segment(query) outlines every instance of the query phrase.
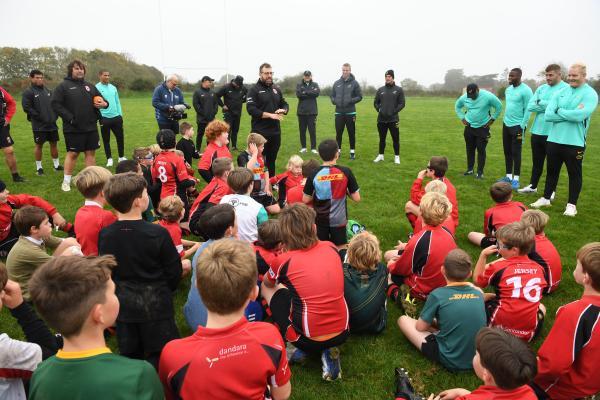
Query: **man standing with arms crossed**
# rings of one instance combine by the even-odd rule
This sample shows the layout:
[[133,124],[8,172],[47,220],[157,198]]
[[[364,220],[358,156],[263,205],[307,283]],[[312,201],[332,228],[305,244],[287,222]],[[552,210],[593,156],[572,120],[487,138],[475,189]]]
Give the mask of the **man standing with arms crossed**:
[[230,126],[230,140],[233,150],[237,150],[237,136],[239,131],[242,108],[243,103],[246,102],[247,90],[243,84],[243,76],[237,75],[230,83],[225,85],[217,91],[216,95],[218,98],[219,105],[222,107],[224,119]]
[[124,137],[122,111],[121,105],[117,88],[113,85],[109,83],[110,77],[110,72],[102,69],[99,73],[100,82],[96,83],[96,87],[104,98],[108,101],[109,107],[100,110],[102,118],[100,122],[101,135],[105,152],[107,159],[106,167],[113,167],[113,162],[110,144],[110,131],[112,130],[116,138],[119,162],[125,160],[124,153]]
[[394,164],[400,164],[399,119],[398,114],[405,106],[405,97],[402,88],[396,85],[394,79],[394,71],[390,69],[385,74],[385,85],[377,90],[374,102],[374,106],[378,113],[377,126],[379,134],[379,154],[374,160],[375,163],[383,161],[386,144],[387,131],[389,130],[392,138],[395,157],[394,158]]
[[551,99],[545,111],[545,121],[553,123],[547,142],[547,171],[544,195],[531,205],[531,207],[538,208],[551,205],[551,197],[556,188],[563,162],[566,165],[569,179],[569,198],[563,215],[573,217],[577,214],[576,204],[582,187],[582,163],[586,146],[587,133],[589,128],[591,116],[598,104],[598,94],[586,81],[586,66],[581,63],[575,63],[569,69],[568,78],[569,86],[556,93]]
[[63,130],[67,152],[64,164],[64,178],[61,187],[62,191],[70,191],[70,185],[72,174],[80,152],[85,152],[85,166],[95,165],[95,152],[99,147],[99,139],[97,123],[101,116],[99,110],[107,108],[108,104],[94,85],[84,80],[86,69],[85,65],[80,60],[74,60],[67,66],[68,74],[52,93],[51,103],[53,110],[63,119]]
[[316,122],[318,113],[317,102],[317,98],[320,94],[320,89],[317,83],[312,81],[312,73],[307,69],[303,74],[303,79],[296,87],[296,95],[299,100],[297,111],[299,125],[301,148],[299,153],[304,153],[307,151],[306,146],[306,130],[308,129],[310,137],[311,151],[316,154],[317,153],[316,134]]
[[282,92],[280,88],[273,84],[273,74],[271,65],[267,63],[263,63],[259,69],[260,76],[258,82],[248,90],[247,105],[247,111],[251,116],[251,131],[259,133],[267,139],[263,152],[263,156],[271,177],[276,175],[275,167],[277,157],[281,142],[281,133],[280,122],[289,110],[289,105],[285,100]]
[[0,88],[0,147],[3,151],[6,163],[11,173],[14,182],[25,182],[24,178],[19,175],[17,168],[17,164],[13,146],[14,142],[10,134],[10,122],[16,111],[16,102],[10,94],[1,87]]
[[330,96],[332,103],[336,106],[335,111],[335,118],[336,140],[341,154],[343,132],[345,127],[348,131],[350,146],[350,159],[355,160],[355,132],[356,110],[355,104],[362,100],[362,96],[360,86],[351,73],[351,67],[349,63],[345,63],[342,67],[342,76],[333,84],[331,96]]
[[522,72],[520,68],[513,68],[509,73],[508,77],[509,85],[505,90],[506,106],[503,122],[503,146],[505,159],[506,175],[498,180],[510,183],[514,191],[519,189],[519,180],[521,165],[522,143],[531,112],[527,108],[532,95],[532,90],[525,84],[521,82]]
[[197,126],[198,128],[196,136],[196,150],[200,151],[205,129],[208,124],[209,123],[214,120],[218,110],[218,98],[212,88],[213,79],[208,76],[204,76],[201,80],[201,86],[193,93],[193,106],[197,114]]
[[[478,166],[476,179],[483,179],[483,175],[486,158],[486,149],[490,136],[490,127],[500,114],[502,110],[502,103],[495,95],[485,90],[480,90],[476,83],[467,84],[466,93],[459,97],[455,104],[455,111],[464,126],[464,137],[466,146],[467,160],[467,169],[463,175],[468,176],[474,174],[475,152],[477,149],[478,157]],[[491,108],[495,109],[493,115],[491,113]]]
[[556,64],[549,64],[545,70],[545,74],[547,83],[538,87],[528,105],[528,111],[536,113],[531,129],[532,171],[530,184],[518,190],[519,193],[536,193],[546,157],[547,138],[552,127],[552,123],[545,120],[545,110],[552,96],[569,85],[561,79],[561,67]]
[[44,143],[49,142],[51,156],[53,160],[54,170],[59,171],[64,169],[60,165],[57,144],[59,139],[58,132],[58,128],[56,123],[57,117],[51,106],[51,98],[52,92],[45,85],[44,76],[41,70],[34,69],[30,73],[31,86],[24,91],[22,95],[22,106],[28,118],[31,122],[35,146],[34,154],[36,166],[37,175],[44,175],[42,164],[42,152]]

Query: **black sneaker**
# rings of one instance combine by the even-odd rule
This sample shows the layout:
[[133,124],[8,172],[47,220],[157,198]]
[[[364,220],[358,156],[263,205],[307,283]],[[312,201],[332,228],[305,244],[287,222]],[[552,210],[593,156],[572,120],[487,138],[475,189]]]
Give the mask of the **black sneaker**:
[[24,182],[25,182],[25,179],[17,173],[12,174],[13,182],[17,183]]
[[43,168],[39,168],[38,170],[37,168],[37,175],[40,176],[44,175],[44,171]]
[[484,174],[482,173],[477,173],[475,177],[475,179],[482,180],[484,178]]
[[62,171],[64,170],[63,166],[59,165],[60,166],[54,167],[55,172],[56,171]]
[[404,368],[395,368],[395,374],[396,388],[395,397],[399,399],[412,400],[423,400],[422,397],[415,393],[414,388],[406,371]]
[[355,153],[350,153],[350,160],[355,160]]
[[463,175],[464,176],[469,176],[474,174],[474,171],[472,170],[468,170],[464,172]]

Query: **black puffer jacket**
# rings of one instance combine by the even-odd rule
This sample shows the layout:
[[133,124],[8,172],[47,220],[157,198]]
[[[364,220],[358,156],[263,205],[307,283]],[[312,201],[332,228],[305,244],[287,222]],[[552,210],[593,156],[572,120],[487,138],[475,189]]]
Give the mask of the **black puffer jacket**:
[[218,111],[218,98],[213,90],[200,87],[194,92],[193,97],[193,106],[197,114],[197,123],[208,123],[214,119]]
[[337,113],[352,113],[356,112],[355,104],[361,101],[362,99],[361,89],[359,84],[351,73],[347,80],[340,78],[334,84],[332,88],[332,92],[330,97],[333,104],[336,106],[335,111]]
[[377,90],[374,101],[374,106],[378,113],[378,122],[386,123],[393,122],[398,122],[399,119],[398,114],[405,106],[405,97],[402,88],[396,85],[388,85],[386,84]]
[[28,119],[32,124],[32,129],[35,132],[50,131],[56,131],[58,128],[56,124],[57,116],[51,105],[51,100],[52,92],[44,86],[39,87],[39,86],[32,85],[24,91],[22,95],[22,106],[26,114]]
[[97,122],[101,119],[101,115],[98,109],[93,106],[93,99],[96,95],[102,97],[100,93],[94,85],[84,80],[77,80],[67,76],[56,88],[53,93],[51,99],[51,104],[54,112],[62,118],[63,122],[63,131],[68,133],[85,132],[93,131],[97,129]]

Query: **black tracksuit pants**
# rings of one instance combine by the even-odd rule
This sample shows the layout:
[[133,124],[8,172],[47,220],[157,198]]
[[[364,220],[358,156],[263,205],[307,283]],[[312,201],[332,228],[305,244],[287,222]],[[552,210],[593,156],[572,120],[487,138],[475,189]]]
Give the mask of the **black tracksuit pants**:
[[490,129],[484,127],[474,128],[469,126],[465,126],[464,133],[464,137],[466,146],[467,160],[467,171],[473,171],[475,163],[475,153],[477,150],[478,165],[477,172],[483,175],[486,159],[486,149],[490,136]]
[[389,130],[393,143],[394,155],[399,156],[400,145],[399,140],[399,130],[398,121],[394,122],[378,122],[377,126],[379,134],[379,154],[384,154],[386,145],[386,138],[388,130]]
[[195,146],[196,144],[196,150],[200,151],[202,145],[202,141],[204,137],[205,130],[209,122],[198,122],[197,120],[198,129],[196,135],[196,141]]
[[505,160],[505,167],[506,174],[510,174],[519,176],[521,168],[523,130],[519,125],[510,127],[503,124],[503,145]]
[[269,176],[272,177],[276,175],[275,166],[276,168],[276,161],[278,153],[281,143],[281,134],[279,133],[275,135],[264,136],[267,140],[263,152],[263,156],[265,160],[266,167],[267,167],[269,172]]
[[563,162],[567,169],[569,181],[569,190],[568,203],[576,205],[582,188],[582,165],[585,149],[584,147],[547,142],[547,173],[544,192],[544,198],[549,199],[557,186]]
[[110,135],[111,129],[114,134],[116,139],[117,145],[118,155],[120,158],[124,157],[124,141],[123,120],[121,116],[110,118],[101,118],[101,134],[104,148],[107,159],[112,157],[112,153],[110,145]]
[[233,148],[237,148],[237,138],[239,130],[240,125],[241,115],[235,115],[229,112],[224,112],[224,121],[230,125],[230,143]]
[[341,149],[343,133],[345,128],[347,129],[349,138],[350,146],[350,150],[355,150],[355,125],[356,115],[354,114],[351,115],[347,114],[335,114],[335,120],[336,140],[339,148]]
[[532,166],[532,172],[530,182],[532,188],[537,188],[541,176],[543,171],[544,163],[546,158],[547,136],[535,134],[531,134]]
[[308,128],[310,139],[311,149],[317,149],[316,138],[316,123],[317,115],[298,115],[299,127],[301,148],[306,148],[306,132]]

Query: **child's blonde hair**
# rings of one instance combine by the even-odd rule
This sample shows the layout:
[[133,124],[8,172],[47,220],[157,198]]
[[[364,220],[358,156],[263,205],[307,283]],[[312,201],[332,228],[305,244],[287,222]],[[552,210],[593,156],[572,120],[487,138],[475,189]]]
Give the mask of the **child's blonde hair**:
[[353,236],[349,243],[347,253],[347,261],[352,267],[360,271],[371,271],[375,270],[377,265],[381,259],[381,252],[378,238],[372,233],[366,231]]
[[521,221],[526,224],[532,227],[537,235],[543,233],[546,226],[549,220],[549,216],[541,210],[526,210],[521,216]]
[[289,159],[287,165],[287,170],[292,170],[290,169],[294,166],[300,166],[300,168],[303,164],[303,160],[300,156],[296,155],[292,155]]
[[425,191],[426,193],[430,192],[434,192],[444,194],[446,194],[447,190],[447,186],[442,180],[436,179],[431,181],[425,186]]
[[422,198],[420,204],[420,210],[424,223],[431,226],[437,226],[443,223],[451,213],[452,209],[452,205],[444,193],[428,192]]
[[149,146],[148,147],[149,151],[156,157],[157,155],[161,153],[162,150],[158,144],[153,144]]
[[247,145],[254,144],[258,147],[259,147],[267,142],[267,139],[259,133],[253,133],[255,132],[248,134],[247,141]]
[[78,173],[74,179],[74,184],[83,196],[87,199],[91,199],[97,197],[102,191],[106,183],[110,180],[112,173],[105,168],[98,166],[88,166]]
[[158,210],[161,215],[163,219],[169,222],[178,222],[182,215],[184,208],[184,204],[180,197],[176,195],[172,195],[163,198],[159,204]]

